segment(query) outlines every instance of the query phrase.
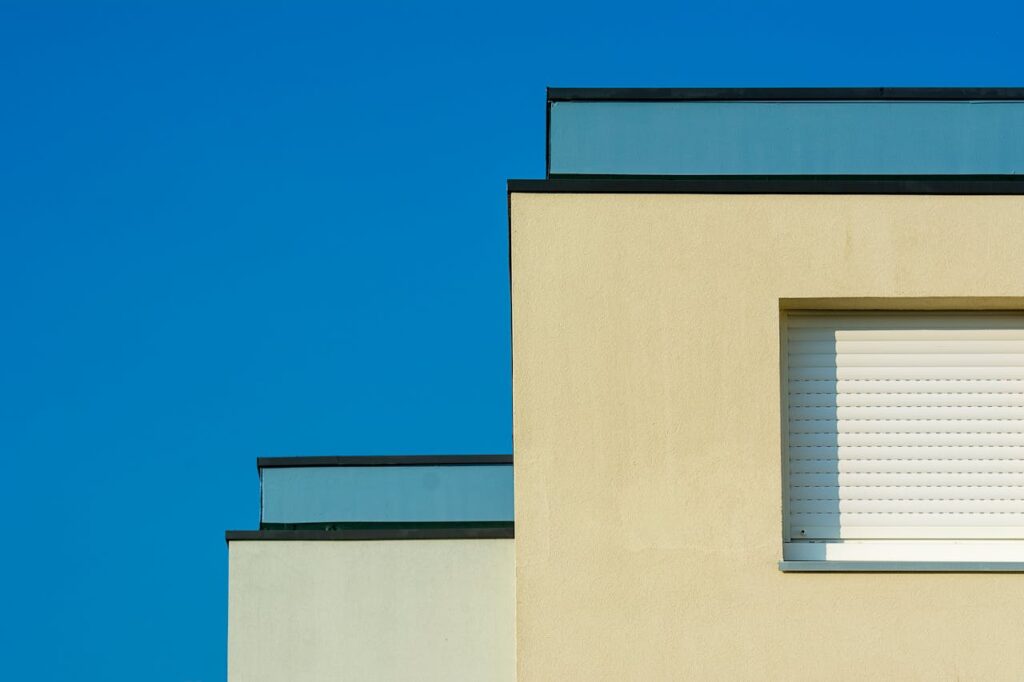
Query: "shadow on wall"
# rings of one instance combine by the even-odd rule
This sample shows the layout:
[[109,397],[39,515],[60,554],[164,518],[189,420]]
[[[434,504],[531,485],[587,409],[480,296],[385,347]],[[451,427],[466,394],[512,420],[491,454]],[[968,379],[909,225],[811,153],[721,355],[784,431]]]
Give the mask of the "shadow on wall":
[[840,472],[840,417],[838,399],[840,386],[835,330],[831,328],[798,328],[790,328],[787,338],[788,377],[787,381],[788,445],[788,508],[790,541],[839,539],[841,523]]

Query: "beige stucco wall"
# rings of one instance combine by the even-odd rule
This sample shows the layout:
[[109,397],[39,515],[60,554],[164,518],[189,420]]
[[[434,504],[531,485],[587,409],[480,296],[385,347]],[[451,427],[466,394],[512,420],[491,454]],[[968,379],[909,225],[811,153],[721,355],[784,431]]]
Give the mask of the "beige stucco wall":
[[400,541],[236,541],[229,544],[229,680],[233,682],[261,682],[502,681],[515,680],[513,540],[404,540]]
[[782,574],[776,566],[781,556],[779,345],[780,298],[956,297],[954,301],[889,302],[890,306],[1018,305],[1019,298],[966,301],[962,297],[1024,297],[1024,197],[625,195],[513,194],[512,199],[513,318],[518,670],[520,682],[563,680],[1024,680],[1024,574]]

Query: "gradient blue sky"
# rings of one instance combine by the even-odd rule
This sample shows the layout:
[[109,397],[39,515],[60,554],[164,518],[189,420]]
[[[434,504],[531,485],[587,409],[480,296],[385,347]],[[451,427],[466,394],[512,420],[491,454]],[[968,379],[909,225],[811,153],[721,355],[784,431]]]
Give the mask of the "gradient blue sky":
[[504,453],[512,449],[505,178],[543,175],[544,86],[871,86],[1024,85],[1020,11],[1012,3],[770,2],[579,3],[45,2],[0,3],[0,383],[3,537],[0,553],[0,677],[13,680],[217,680],[225,677],[226,587],[225,528],[255,528],[258,512],[256,456],[375,453]]

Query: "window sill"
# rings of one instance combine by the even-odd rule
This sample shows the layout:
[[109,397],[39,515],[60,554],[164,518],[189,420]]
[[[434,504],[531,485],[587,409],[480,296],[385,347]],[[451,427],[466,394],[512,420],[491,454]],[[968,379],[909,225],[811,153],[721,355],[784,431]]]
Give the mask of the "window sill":
[[779,570],[783,572],[862,572],[889,573],[932,573],[936,572],[955,573],[1024,573],[1024,562],[976,562],[954,561],[822,561],[800,560],[785,560],[778,562]]

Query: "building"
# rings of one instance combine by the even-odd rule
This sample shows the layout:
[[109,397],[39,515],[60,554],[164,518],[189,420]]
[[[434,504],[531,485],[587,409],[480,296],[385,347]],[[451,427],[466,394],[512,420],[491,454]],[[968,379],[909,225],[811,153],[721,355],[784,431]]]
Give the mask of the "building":
[[229,532],[229,680],[515,680],[513,507],[512,456],[475,456],[296,457],[258,459],[261,494],[259,531]]
[[[230,679],[700,680],[707,679],[1020,679],[1024,667],[1024,413],[1024,180],[1024,89],[550,90],[548,94],[547,179],[509,182],[514,412],[514,542],[510,505],[489,505],[512,489],[510,476],[481,496],[484,480],[450,472],[508,466],[508,460],[382,467],[364,481],[351,478],[357,461],[273,461],[288,480],[271,480],[264,462],[261,531],[230,535]],[[433,467],[437,494],[424,497],[423,472]]]

